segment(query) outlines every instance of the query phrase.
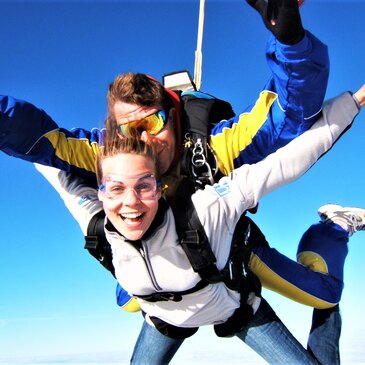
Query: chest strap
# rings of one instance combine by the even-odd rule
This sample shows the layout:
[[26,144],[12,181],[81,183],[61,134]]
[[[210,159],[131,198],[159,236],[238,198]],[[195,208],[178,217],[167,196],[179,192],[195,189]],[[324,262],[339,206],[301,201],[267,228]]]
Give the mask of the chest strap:
[[184,291],[176,292],[155,292],[148,295],[135,295],[134,293],[134,296],[139,298],[150,302],[167,301],[171,301],[178,302],[182,300],[182,296],[185,295],[193,293],[202,289],[206,287],[206,286],[210,284],[205,280],[201,280],[192,288],[188,289]]

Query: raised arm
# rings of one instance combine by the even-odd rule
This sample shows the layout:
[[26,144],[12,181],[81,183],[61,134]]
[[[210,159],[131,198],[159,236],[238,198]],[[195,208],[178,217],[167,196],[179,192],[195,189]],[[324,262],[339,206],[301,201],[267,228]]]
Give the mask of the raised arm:
[[[226,213],[230,221],[237,219],[246,210],[256,205],[259,199],[274,190],[297,179],[302,175],[324,154],[330,149],[337,140],[351,125],[359,110],[359,106],[350,92],[346,92],[325,103],[321,117],[313,127],[274,153],[270,155],[264,160],[252,165],[244,165],[236,169],[228,176],[220,180],[219,185],[213,188],[216,191],[227,191],[224,187],[232,184],[231,190],[236,190],[237,194],[222,195],[227,206]],[[200,199],[198,192],[193,199]],[[210,186],[205,189],[212,189]]]
[[[295,139],[287,145],[268,157],[264,161],[248,167],[248,186],[253,187],[251,198],[254,198],[254,206],[258,199],[275,189],[280,187],[298,178],[302,175],[322,156],[327,152],[344,132],[351,126],[354,119],[359,112],[359,108],[351,93],[346,92],[328,101],[324,105],[322,115],[318,121],[312,128]],[[241,174],[240,169],[237,169],[237,175]],[[257,184],[258,181],[263,184]]]
[[28,102],[14,98],[10,96],[0,96],[0,149],[7,154],[25,160],[59,168],[69,172],[73,172],[92,184],[96,186],[95,171],[95,157],[99,148],[99,144],[103,144],[104,136],[104,130],[93,129],[92,131],[76,128],[69,131],[59,127],[47,113],[41,109]]
[[266,27],[270,30],[273,36],[270,40],[267,52],[268,62],[273,74],[273,91],[278,93],[278,102],[288,116],[301,123],[309,128],[318,117],[318,113],[322,106],[327,86],[329,70],[329,60],[327,47],[308,31],[304,30],[299,9],[298,0],[247,0],[260,14]]
[[[311,127],[318,120],[326,92],[329,72],[329,60],[327,46],[308,31],[303,29],[298,8],[297,0],[285,0],[275,1],[253,0],[248,2],[262,15],[265,24],[272,33],[267,46],[266,59],[273,75],[265,86],[256,102],[245,109],[233,119],[219,123],[212,131],[211,144],[217,155],[220,162],[220,169],[225,174],[246,163],[256,163],[285,145]],[[270,20],[275,19],[275,26],[271,26]]]

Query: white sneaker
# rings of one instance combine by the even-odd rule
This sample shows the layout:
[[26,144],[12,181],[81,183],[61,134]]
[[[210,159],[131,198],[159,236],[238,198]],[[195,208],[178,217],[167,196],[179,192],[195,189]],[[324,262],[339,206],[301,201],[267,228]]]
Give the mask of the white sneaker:
[[318,213],[320,217],[322,222],[327,223],[332,222],[338,224],[342,227],[348,230],[350,236],[357,231],[365,230],[365,209],[353,207],[343,207],[339,205],[331,204],[327,204],[322,206],[318,209]]

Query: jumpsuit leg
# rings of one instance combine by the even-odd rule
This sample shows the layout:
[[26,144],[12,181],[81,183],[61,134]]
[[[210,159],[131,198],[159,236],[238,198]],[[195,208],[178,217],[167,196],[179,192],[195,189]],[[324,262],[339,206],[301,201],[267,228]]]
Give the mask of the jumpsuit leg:
[[[340,364],[339,344],[342,322],[338,302],[340,301],[343,288],[343,269],[348,250],[347,244],[349,239],[348,232],[336,224],[320,222],[311,226],[303,235],[298,247],[297,257],[300,264],[287,258],[275,250],[270,248],[264,236],[257,226],[252,230],[253,249],[250,263],[252,271],[258,276],[264,285],[290,298],[311,306],[319,307],[313,311],[312,324],[308,341],[308,351],[317,359],[320,364]],[[257,240],[259,246],[254,246]]]
[[251,230],[252,250],[250,261],[250,269],[260,280],[263,286],[300,303],[320,309],[333,307],[340,301],[343,288],[343,269],[348,249],[347,245],[348,239],[348,233],[339,226],[333,223],[327,224],[319,223],[311,226],[304,234],[299,244],[297,256],[300,263],[290,259],[269,246],[264,236],[257,226]]
[[[320,260],[311,255],[311,252],[316,252],[323,260],[329,273],[343,282],[343,272],[344,264],[348,251],[347,243],[348,241],[348,233],[339,226],[334,223],[320,223],[311,226],[304,234],[299,244],[297,257],[303,264],[315,269],[325,271]],[[342,324],[339,304],[334,307],[322,310],[314,309],[312,320],[312,325],[308,341],[308,350],[319,360],[321,364],[340,364],[339,342]]]

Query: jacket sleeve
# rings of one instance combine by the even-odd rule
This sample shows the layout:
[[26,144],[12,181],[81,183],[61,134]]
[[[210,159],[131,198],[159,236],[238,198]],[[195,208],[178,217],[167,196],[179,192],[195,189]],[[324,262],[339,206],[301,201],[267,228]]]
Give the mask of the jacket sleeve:
[[36,168],[53,187],[61,197],[66,207],[78,223],[85,237],[87,234],[87,229],[91,218],[103,209],[102,203],[98,198],[98,190],[85,184],[85,182],[77,176],[55,168],[39,164],[34,164]]
[[211,135],[211,145],[217,154],[221,170],[226,174],[245,163],[256,163],[286,144],[310,128],[319,117],[326,91],[329,72],[328,48],[307,30],[305,36],[299,43],[290,46],[282,44],[273,37],[269,39],[266,55],[269,66],[272,72],[272,76],[254,104],[245,109],[242,113],[227,121],[223,121],[214,128]]
[[68,172],[75,173],[91,184],[96,185],[95,172],[95,158],[99,149],[99,144],[103,145],[105,130],[94,129],[90,131],[78,128],[73,129],[69,131],[58,126],[47,113],[28,102],[16,99],[10,96],[0,96],[0,149],[7,154],[24,160],[58,168]]
[[[98,191],[86,185],[83,180],[73,174],[67,173],[58,169],[38,164],[35,164],[36,169],[45,177],[58,193],[64,202],[67,208],[79,225],[84,235],[87,235],[88,226],[91,218],[103,209],[102,203],[98,199]],[[133,298],[118,284],[116,289],[117,303],[122,309],[128,312],[135,312],[140,310],[137,300]]]
[[[299,137],[269,156],[263,161],[256,164],[243,166],[232,173],[236,175],[236,180],[240,186],[241,190],[251,204],[255,205],[260,198],[274,190],[297,179],[301,176],[321,157],[328,152],[343,133],[350,128],[354,119],[358,113],[358,107],[350,93],[345,93],[325,103],[321,116],[317,123]],[[245,181],[244,187],[241,182]]]
[[[255,164],[246,164],[232,171],[230,175],[222,178],[219,183],[212,186],[207,186],[193,195],[193,200],[201,222],[211,221],[211,214],[207,215],[208,210],[201,201],[218,202],[222,205],[222,209],[215,209],[221,216],[221,221],[215,222],[215,226],[222,224],[222,220],[226,220],[226,227],[234,227],[242,213],[248,209],[255,206],[260,199],[272,191],[281,187],[297,179],[315,164],[318,159],[331,149],[334,144],[345,131],[350,128],[354,119],[360,110],[350,93],[345,93],[325,103],[321,117],[310,129],[297,138],[267,157],[266,159]],[[210,193],[208,197],[207,189]]]

